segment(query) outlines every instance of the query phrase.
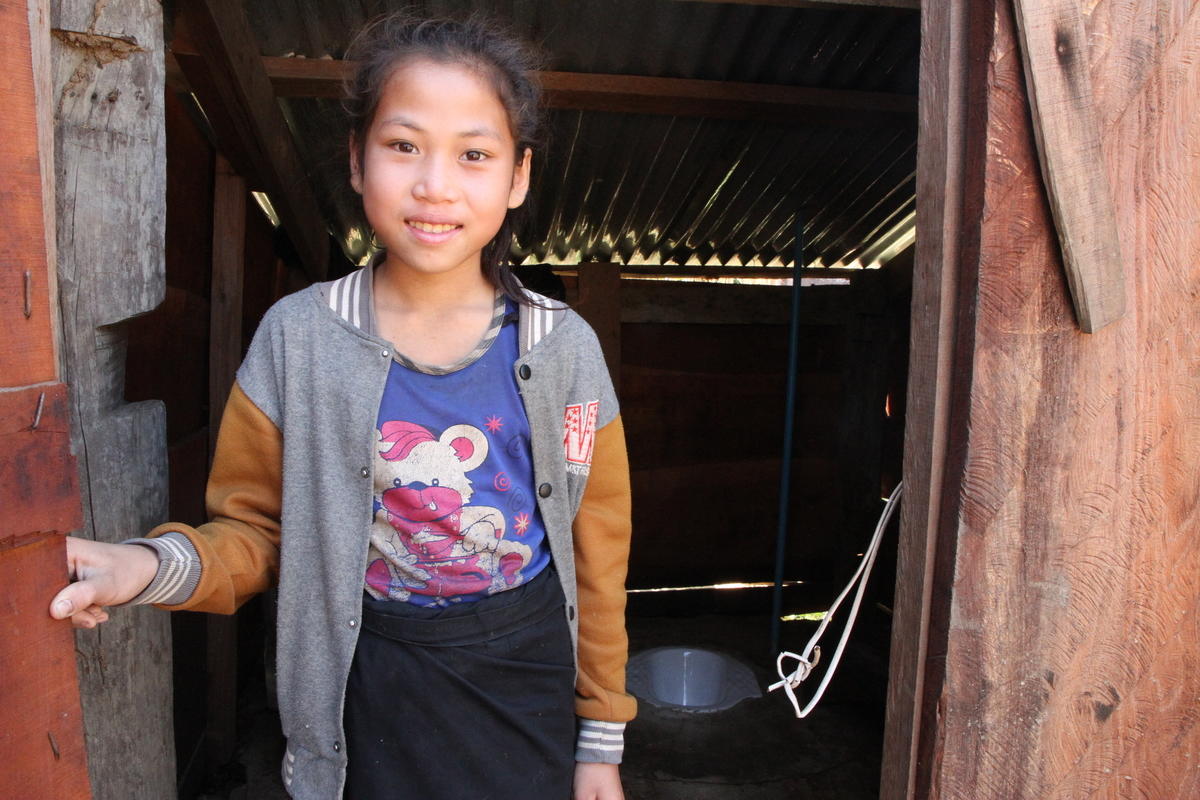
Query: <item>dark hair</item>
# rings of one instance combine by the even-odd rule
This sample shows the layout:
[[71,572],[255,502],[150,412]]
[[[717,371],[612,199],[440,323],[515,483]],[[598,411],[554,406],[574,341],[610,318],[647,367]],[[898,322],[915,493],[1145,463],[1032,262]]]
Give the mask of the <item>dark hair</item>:
[[[527,148],[537,153],[541,144],[541,89],[535,75],[542,62],[538,54],[518,37],[485,17],[474,15],[461,20],[422,18],[403,10],[377,18],[365,26],[351,42],[345,58],[357,65],[345,84],[343,106],[350,125],[349,145],[357,148],[357,162],[362,165],[364,143],[387,81],[399,66],[416,59],[466,66],[487,79],[507,112],[518,163]],[[508,211],[496,236],[482,250],[481,263],[485,278],[515,301],[528,303],[512,270],[510,256],[514,234],[528,214],[528,202]]]

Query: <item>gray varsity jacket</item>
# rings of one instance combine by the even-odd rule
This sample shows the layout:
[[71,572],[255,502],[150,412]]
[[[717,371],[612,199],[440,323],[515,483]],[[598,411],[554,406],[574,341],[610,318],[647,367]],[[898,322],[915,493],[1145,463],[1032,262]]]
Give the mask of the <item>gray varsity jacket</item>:
[[[249,522],[222,523],[220,516],[238,517],[237,500],[225,501],[214,488],[219,466],[215,463],[208,498],[214,522],[195,528],[167,523],[137,542],[154,546],[160,556],[160,574],[138,600],[173,608],[230,611],[245,599],[238,587],[244,573],[253,575],[255,591],[263,586],[255,572],[278,573],[278,690],[281,721],[288,743],[282,774],[291,795],[302,800],[340,798],[345,772],[342,719],[345,686],[358,635],[372,506],[374,425],[392,356],[389,343],[362,330],[345,298],[363,278],[362,270],[340,280],[311,287],[280,300],[265,316],[237,376],[238,387],[265,419],[262,427],[277,429],[282,463],[278,534],[259,533],[252,513],[242,514]],[[579,440],[611,426],[621,438],[619,463],[594,467],[621,473],[627,499],[628,476],[616,399],[595,333],[572,310],[536,296],[554,308],[519,307],[520,356],[513,365],[531,427],[535,486],[551,552],[566,599],[565,608],[580,665],[580,613],[591,628],[586,641],[606,662],[576,686],[587,684],[598,725],[584,760],[619,762],[621,733],[636,705],[624,691],[623,563],[628,553],[627,505],[624,524],[581,524],[575,517],[603,519],[610,513],[579,513],[592,468],[592,441]],[[596,614],[578,605],[585,586]],[[576,553],[591,573],[576,576]]]

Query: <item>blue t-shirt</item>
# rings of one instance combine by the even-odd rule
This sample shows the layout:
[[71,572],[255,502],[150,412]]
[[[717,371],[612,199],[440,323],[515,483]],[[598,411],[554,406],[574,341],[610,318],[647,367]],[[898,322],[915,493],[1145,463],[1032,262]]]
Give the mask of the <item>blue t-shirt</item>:
[[429,374],[393,361],[377,418],[373,518],[365,586],[370,596],[433,606],[478,599],[525,583],[545,568],[551,558],[535,496],[529,425],[511,367],[518,355],[517,325],[505,323],[482,355],[461,368],[442,374]]

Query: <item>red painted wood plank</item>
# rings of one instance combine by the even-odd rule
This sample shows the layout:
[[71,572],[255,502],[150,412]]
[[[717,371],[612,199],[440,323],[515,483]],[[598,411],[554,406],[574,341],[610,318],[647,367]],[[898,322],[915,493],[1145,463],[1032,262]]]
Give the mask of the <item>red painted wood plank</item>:
[[47,611],[49,600],[67,581],[64,541],[58,534],[40,534],[20,545],[0,543],[0,586],[4,587],[0,608],[0,756],[0,797],[30,800],[90,797],[80,702],[77,688],[74,641],[70,622],[51,620]]
[[6,76],[4,114],[0,115],[0,208],[4,209],[4,223],[0,228],[0,343],[0,386],[11,387],[55,380],[55,366],[46,265],[45,231],[38,127],[33,70],[28,31],[28,4],[6,0],[0,3],[0,30],[6,31],[5,46],[0,49],[0,74]]
[[5,455],[0,461],[0,542],[37,530],[71,531],[82,525],[76,462],[70,450],[69,417],[67,386],[62,383],[0,393],[0,451]]

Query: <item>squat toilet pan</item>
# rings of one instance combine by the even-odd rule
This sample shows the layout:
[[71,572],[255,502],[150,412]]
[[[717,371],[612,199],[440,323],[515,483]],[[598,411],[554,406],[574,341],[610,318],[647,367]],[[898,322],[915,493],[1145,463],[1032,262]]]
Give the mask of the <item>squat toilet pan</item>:
[[691,712],[713,712],[727,709],[744,699],[760,697],[761,692],[750,668],[726,654],[695,647],[659,647],[637,653],[630,658],[627,671],[629,692],[655,706]]

